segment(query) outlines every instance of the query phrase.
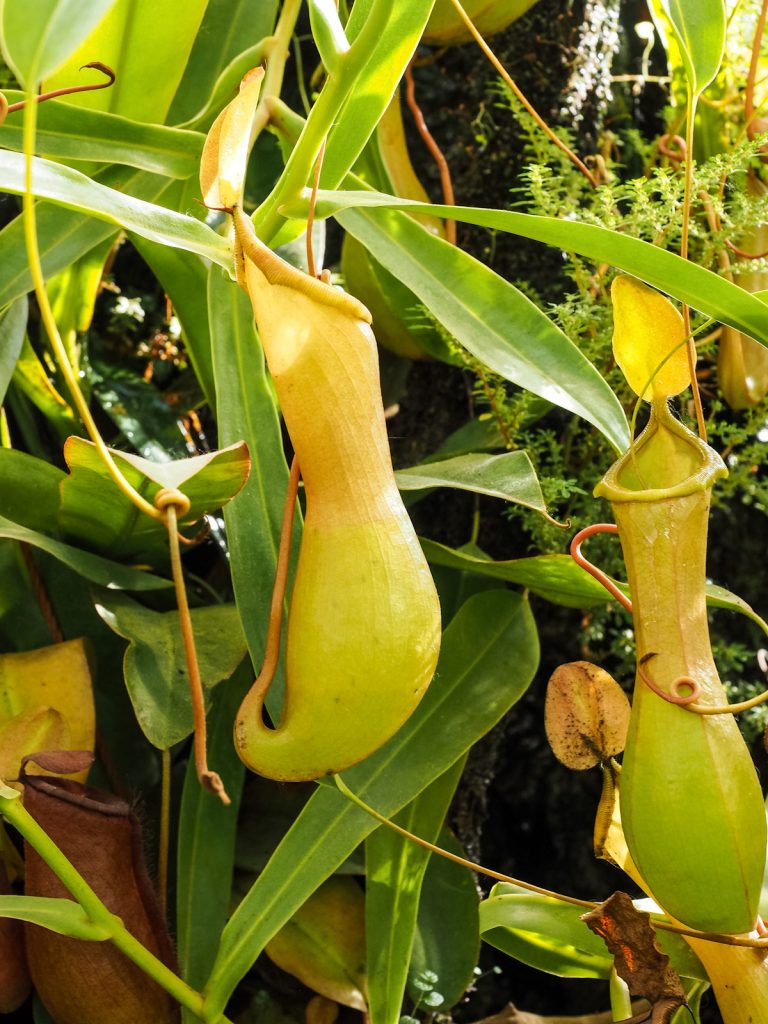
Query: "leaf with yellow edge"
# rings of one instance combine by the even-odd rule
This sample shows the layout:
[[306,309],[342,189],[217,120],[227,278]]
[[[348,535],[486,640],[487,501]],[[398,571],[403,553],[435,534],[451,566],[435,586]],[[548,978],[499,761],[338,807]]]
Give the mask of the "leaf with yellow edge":
[[21,761],[27,755],[34,752],[67,749],[71,749],[71,735],[67,721],[58,710],[48,707],[42,707],[23,712],[11,718],[0,722],[0,777],[10,785],[16,785],[20,774]]
[[683,343],[686,335],[682,317],[674,305],[663,295],[631,277],[620,275],[614,280],[611,290],[614,314],[613,352],[617,362],[635,393],[645,399],[671,397],[677,395],[691,383],[686,348]]
[[319,994],[363,1012],[367,1013],[365,949],[364,897],[360,886],[349,876],[331,876],[304,904],[264,948],[272,961]]
[[[65,719],[69,729],[69,740],[66,746],[74,750],[93,750],[95,738],[95,714],[92,681],[87,640],[75,639],[32,651],[0,655],[0,730],[20,716],[43,709],[53,709]],[[20,751],[20,756],[41,749],[38,737],[34,742],[39,745]],[[76,777],[84,781],[86,772]],[[59,736],[56,744],[60,750],[61,745]]]
[[201,161],[200,182],[205,204],[211,207],[232,207],[240,204],[244,186],[248,156],[250,150],[252,124],[260,93],[265,69],[258,67],[248,72],[241,81],[239,93],[221,112],[212,125],[206,138]]

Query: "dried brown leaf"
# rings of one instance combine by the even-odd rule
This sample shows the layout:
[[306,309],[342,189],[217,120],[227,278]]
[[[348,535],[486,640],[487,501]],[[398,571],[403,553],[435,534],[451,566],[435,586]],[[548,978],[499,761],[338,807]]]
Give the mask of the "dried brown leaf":
[[656,943],[656,935],[648,914],[637,910],[628,895],[617,891],[596,908],[580,917],[593,932],[601,937],[614,957],[615,968],[620,978],[626,982],[632,996],[645,996],[652,1004],[650,1020],[653,1024],[668,1024],[676,1009],[685,1003],[685,992],[679,977],[670,964],[669,957],[660,950]]
[[577,661],[560,666],[549,679],[545,707],[545,726],[548,739],[557,758],[570,769],[581,770],[591,768],[623,750],[629,723],[630,709],[628,698],[617,682],[601,668],[586,661]]

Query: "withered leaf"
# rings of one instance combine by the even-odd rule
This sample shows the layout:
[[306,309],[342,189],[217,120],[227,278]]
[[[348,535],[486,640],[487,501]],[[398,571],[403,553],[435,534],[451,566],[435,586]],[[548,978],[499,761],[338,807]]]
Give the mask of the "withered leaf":
[[570,769],[581,770],[591,768],[623,750],[629,723],[630,709],[628,698],[617,682],[600,667],[585,661],[577,661],[560,666],[553,674],[548,683],[545,707],[545,728],[549,742],[557,758]]
[[645,996],[652,1004],[650,1024],[669,1024],[675,1010],[685,1003],[685,992],[679,977],[670,964],[669,957],[660,950],[656,943],[656,936],[648,914],[637,910],[626,893],[616,892],[594,909],[580,917],[594,933],[600,936],[613,956],[617,974],[627,983],[631,996]]

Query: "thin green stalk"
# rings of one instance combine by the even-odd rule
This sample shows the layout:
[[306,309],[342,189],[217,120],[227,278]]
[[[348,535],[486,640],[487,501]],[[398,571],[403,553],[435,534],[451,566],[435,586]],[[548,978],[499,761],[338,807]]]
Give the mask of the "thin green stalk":
[[183,1006],[208,1024],[232,1024],[222,1014],[212,1018],[206,1016],[203,996],[188,985],[127,931],[120,918],[112,914],[83,877],[23,806],[18,793],[5,787],[0,787],[0,813],[36,851],[83,909],[93,923],[103,928],[114,945]]
[[83,395],[59,332],[46,290],[38,243],[32,184],[32,164],[35,142],[38,104],[28,101],[24,109],[23,128],[23,145],[25,161],[25,185],[23,197],[23,226],[30,271],[42,321],[49,338],[56,359],[81,419],[116,485],[144,514],[156,519],[160,519],[160,513],[130,485],[118,468],[101,435]]
[[[369,59],[374,46],[391,13],[391,0],[374,0],[374,4],[362,29],[348,51],[339,57],[339,74],[329,74],[302,133],[286,164],[283,173],[270,194],[256,212],[253,219],[256,232],[265,243],[269,243],[285,221],[278,209],[284,204],[299,197],[315,164],[322,145],[353,89],[358,76]],[[265,79],[264,99],[277,94],[267,91]]]
[[[687,101],[686,144],[684,186],[684,198],[682,232],[680,254],[683,259],[688,259],[688,249],[692,182],[694,123],[696,100],[689,84]],[[688,362],[699,436],[706,442],[707,434],[700,392],[696,375],[696,366],[697,356],[694,341],[690,337],[687,347]],[[683,304],[682,312],[685,334],[690,336],[690,310],[687,304]]]

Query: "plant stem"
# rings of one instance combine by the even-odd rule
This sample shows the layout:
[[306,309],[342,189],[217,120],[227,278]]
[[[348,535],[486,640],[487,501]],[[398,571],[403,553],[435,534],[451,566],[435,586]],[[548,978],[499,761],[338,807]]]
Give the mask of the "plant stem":
[[[256,212],[253,219],[256,232],[265,243],[269,243],[277,233],[284,220],[278,210],[282,205],[298,198],[307,182],[308,168],[313,168],[321,148],[335,121],[355,86],[357,77],[369,58],[374,45],[389,17],[391,9],[391,0],[374,0],[373,6],[363,27],[347,52],[340,57],[338,74],[329,75],[279,179],[272,191]],[[277,94],[268,91],[265,78],[264,98],[265,106],[269,109],[269,99]]]
[[[696,100],[689,85],[687,101],[686,144],[684,182],[683,216],[680,254],[683,259],[688,259],[688,250],[692,181],[694,122]],[[707,434],[700,392],[696,375],[696,364],[697,358],[695,344],[691,336],[690,311],[688,304],[683,304],[682,309],[685,335],[689,338],[687,346],[688,362],[699,436],[706,442]]]
[[118,917],[111,913],[87,882],[40,826],[24,808],[17,794],[8,798],[0,792],[0,812],[35,850],[76,900],[94,924],[103,927],[112,943],[183,1006],[209,1024],[230,1024],[222,1014],[212,1019],[205,1016],[203,996],[188,985],[131,935]]
[[598,904],[568,896],[531,884],[495,871],[445,850],[410,832],[373,809],[347,787],[339,774],[332,776],[335,784],[342,794],[375,819],[409,840],[444,858],[499,881],[510,883],[532,892],[587,909],[595,909]]
[[204,696],[198,661],[194,636],[182,568],[178,535],[177,508],[184,507],[182,500],[189,506],[186,498],[181,493],[160,491],[156,499],[166,516],[172,573],[179,615],[179,623],[185,653],[194,723],[194,752],[197,775],[202,786],[215,795],[226,805],[231,803],[219,775],[207,767],[207,733]]
[[58,364],[79,415],[91,439],[95,445],[112,479],[121,492],[146,515],[159,520],[160,514],[125,478],[116,464],[100,433],[81,390],[58,329],[47,294],[39,251],[32,185],[32,166],[36,129],[38,104],[29,101],[24,109],[23,128],[23,145],[25,161],[25,185],[23,197],[23,224],[30,272],[43,323]]

